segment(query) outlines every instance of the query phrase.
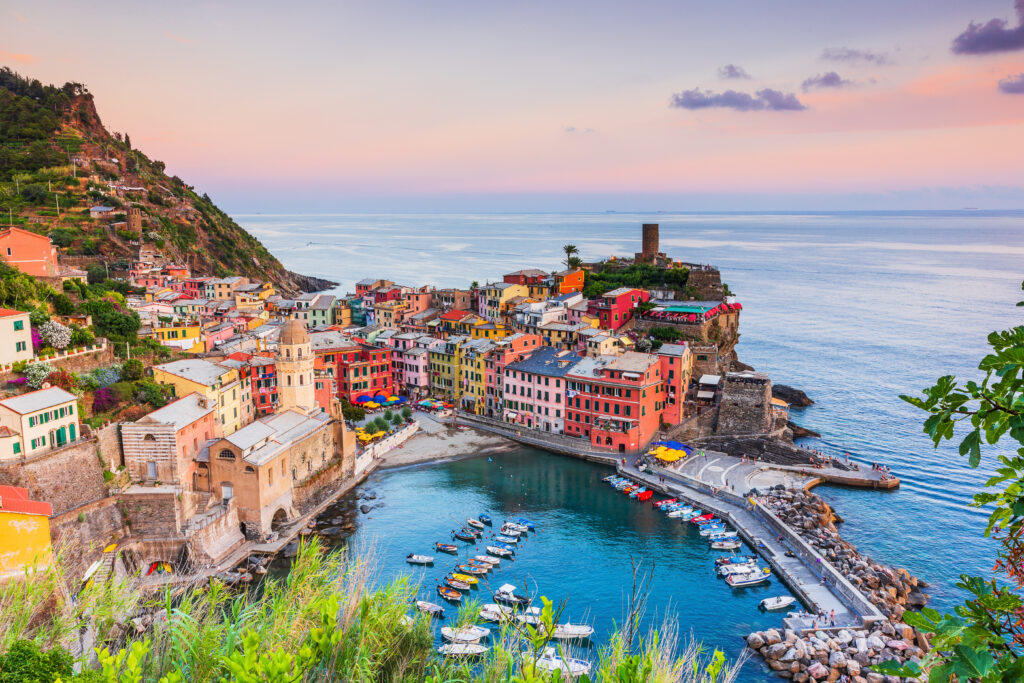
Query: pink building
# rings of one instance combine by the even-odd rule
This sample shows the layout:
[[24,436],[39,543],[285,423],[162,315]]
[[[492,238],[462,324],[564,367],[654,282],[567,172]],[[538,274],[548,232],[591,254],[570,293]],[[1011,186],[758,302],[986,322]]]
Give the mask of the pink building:
[[429,349],[443,345],[443,340],[419,333],[404,333],[395,335],[387,339],[387,343],[392,349],[392,369],[395,388],[413,398],[428,396],[429,391]]
[[497,418],[503,414],[503,384],[505,367],[510,363],[517,362],[525,356],[541,347],[542,341],[538,335],[533,334],[517,333],[497,341],[495,347],[487,356],[485,360],[485,412],[488,417]]
[[562,434],[564,427],[564,414],[566,406],[566,374],[581,360],[577,354],[549,347],[541,347],[527,357],[506,366],[503,375],[503,393],[504,409],[502,415],[504,421],[548,432]]

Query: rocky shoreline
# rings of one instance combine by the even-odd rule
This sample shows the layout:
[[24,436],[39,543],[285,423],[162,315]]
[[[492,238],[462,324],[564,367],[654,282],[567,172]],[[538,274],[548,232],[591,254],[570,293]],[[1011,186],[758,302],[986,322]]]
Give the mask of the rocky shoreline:
[[854,546],[841,538],[836,527],[837,516],[823,499],[809,491],[772,491],[765,499],[765,504],[818,551],[874,604],[888,620],[867,629],[845,629],[830,633],[819,630],[802,634],[793,631],[773,629],[751,633],[746,639],[748,647],[759,653],[780,677],[803,683],[808,682],[835,681],[845,674],[854,683],[895,683],[901,679],[869,671],[867,667],[891,660],[919,662],[928,650],[928,638],[900,621],[906,609],[919,609],[926,604],[929,596],[921,590],[928,585],[903,569],[895,569],[875,562],[858,552]]

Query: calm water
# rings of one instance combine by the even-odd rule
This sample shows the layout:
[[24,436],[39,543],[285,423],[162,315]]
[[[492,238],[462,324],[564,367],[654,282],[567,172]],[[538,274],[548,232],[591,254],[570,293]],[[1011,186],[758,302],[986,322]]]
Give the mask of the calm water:
[[[662,250],[679,259],[716,264],[744,307],[740,359],[770,373],[775,381],[802,387],[818,404],[793,415],[796,421],[824,434],[815,446],[827,452],[890,465],[904,481],[898,492],[878,493],[830,488],[818,489],[846,520],[842,533],[875,559],[907,568],[932,583],[933,605],[946,609],[961,599],[953,583],[961,572],[985,573],[992,565],[993,547],[981,537],[985,514],[965,505],[987,475],[968,469],[952,447],[934,450],[920,429],[921,415],[898,398],[899,393],[915,393],[942,374],[973,377],[989,331],[1022,323],[1020,282],[1024,277],[1024,212],[745,214],[594,214],[247,216],[240,219],[292,270],[339,280],[343,292],[364,276],[381,276],[401,283],[464,286],[523,267],[558,268],[563,243],[576,244],[585,260],[637,251],[641,222],[660,222]],[[681,621],[708,639],[721,624],[720,605],[704,605],[679,609]],[[428,471],[391,474],[386,484],[414,496],[417,477],[436,476]],[[467,487],[492,496],[493,481],[483,472]],[[651,528],[623,516],[633,538]],[[430,513],[447,514],[447,506],[423,502]],[[388,498],[396,506],[401,493]]]

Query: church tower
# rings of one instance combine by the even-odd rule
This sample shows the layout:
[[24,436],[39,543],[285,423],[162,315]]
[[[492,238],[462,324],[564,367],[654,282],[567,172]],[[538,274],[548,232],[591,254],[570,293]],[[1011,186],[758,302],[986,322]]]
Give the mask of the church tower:
[[309,335],[302,323],[295,318],[285,322],[280,334],[276,360],[279,401],[279,410],[295,408],[308,415],[318,411],[315,396],[314,373],[314,358]]

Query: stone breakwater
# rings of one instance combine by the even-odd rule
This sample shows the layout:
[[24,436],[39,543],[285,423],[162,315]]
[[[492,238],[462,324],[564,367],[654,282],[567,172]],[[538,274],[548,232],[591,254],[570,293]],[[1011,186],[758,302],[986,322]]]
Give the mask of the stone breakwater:
[[928,649],[927,637],[901,622],[905,609],[918,609],[926,604],[929,596],[921,590],[928,585],[902,569],[895,569],[872,561],[859,553],[853,545],[841,538],[836,527],[838,518],[827,503],[818,496],[807,491],[772,491],[764,499],[765,505],[770,508],[866,596],[889,619],[866,630],[846,629],[831,633],[813,629],[800,633],[788,629],[781,633],[775,629],[750,634],[747,639],[748,646],[762,655],[773,670],[782,677],[798,681],[837,681],[844,675],[855,683],[891,683],[897,679],[868,671],[866,667],[890,660],[919,662]]

